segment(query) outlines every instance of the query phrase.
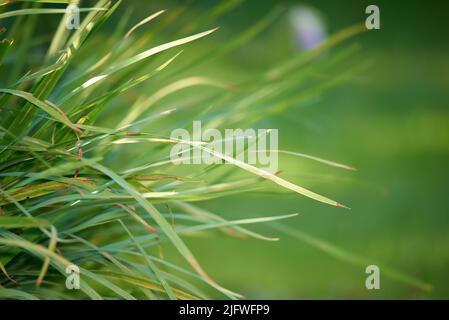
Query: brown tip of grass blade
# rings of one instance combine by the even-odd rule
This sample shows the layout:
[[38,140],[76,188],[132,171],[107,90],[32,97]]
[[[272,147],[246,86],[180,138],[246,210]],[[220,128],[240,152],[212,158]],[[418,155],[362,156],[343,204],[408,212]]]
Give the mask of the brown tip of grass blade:
[[341,164],[342,167],[348,170],[357,171],[357,167],[356,169],[355,167],[343,164]]
[[1,262],[0,263],[0,269],[6,278],[10,281],[11,281],[14,286],[15,287],[19,287],[20,285],[17,281],[10,276],[5,268]]
[[346,209],[350,210],[351,208],[342,204],[338,202],[336,202],[336,206]]
[[146,226],[147,229],[150,233],[159,234],[159,231],[153,227],[149,225]]

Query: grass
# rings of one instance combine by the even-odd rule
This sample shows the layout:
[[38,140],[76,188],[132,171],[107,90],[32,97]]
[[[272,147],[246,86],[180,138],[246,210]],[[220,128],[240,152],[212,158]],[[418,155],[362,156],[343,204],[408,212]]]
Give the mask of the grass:
[[[358,65],[318,84],[298,92],[298,88],[316,73],[336,67],[357,48],[351,47],[337,48],[331,56],[321,55],[364,29],[360,26],[353,26],[340,32],[315,49],[277,64],[241,83],[229,83],[203,76],[186,76],[194,67],[226,54],[243,45],[265,29],[283,12],[277,9],[220,47],[212,47],[207,54],[184,60],[182,50],[189,50],[190,42],[207,41],[218,29],[201,30],[201,21],[209,21],[233,8],[224,2],[186,27],[189,33],[171,36],[165,43],[156,25],[169,23],[168,11],[157,11],[133,26],[124,17],[106,38],[101,28],[119,8],[120,1],[100,0],[87,11],[79,29],[72,31],[64,29],[64,17],[50,38],[39,41],[34,31],[39,15],[64,13],[61,8],[46,7],[45,1],[38,3],[9,4],[4,1],[0,7],[0,23],[9,26],[3,32],[8,37],[0,43],[1,95],[0,194],[0,297],[23,299],[198,299],[214,297],[238,299],[241,295],[223,287],[208,275],[194,255],[194,249],[187,246],[182,238],[215,229],[234,237],[252,237],[265,241],[279,240],[245,228],[247,224],[266,223],[294,217],[296,213],[227,220],[198,206],[194,202],[279,186],[317,201],[346,208],[340,203],[293,183],[280,173],[273,174],[198,145],[191,145],[226,161],[229,165],[191,166],[179,168],[169,161],[169,148],[175,143],[186,143],[169,139],[172,128],[189,128],[193,120],[202,120],[210,126],[221,128],[259,126],[260,122],[278,114],[286,114],[290,108],[338,84],[364,68],[365,64]],[[158,103],[182,90],[196,87],[208,87],[211,93],[176,103],[176,107],[161,109]],[[273,224],[280,231],[291,234],[351,263],[360,263],[358,259],[332,246],[326,246],[317,240]],[[66,267],[75,263],[81,270],[81,290],[65,289]],[[176,265],[166,259],[160,245],[169,242],[184,260],[183,265]],[[289,150],[272,151],[302,157],[341,169],[354,169],[345,165]],[[426,289],[427,285],[393,270],[389,274],[401,281]],[[148,82],[163,83],[164,87],[148,92]],[[116,114],[115,123],[106,126],[110,113]]]

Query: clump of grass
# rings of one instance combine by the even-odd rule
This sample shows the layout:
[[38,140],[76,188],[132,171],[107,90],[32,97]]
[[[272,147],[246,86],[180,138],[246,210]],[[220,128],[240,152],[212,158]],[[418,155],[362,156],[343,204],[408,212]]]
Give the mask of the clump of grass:
[[[216,228],[231,236],[247,236],[271,242],[278,239],[248,230],[244,225],[290,218],[296,214],[229,221],[196,205],[195,201],[252,191],[264,182],[277,184],[299,194],[336,206],[344,206],[335,201],[299,186],[276,174],[271,174],[222,154],[214,154],[234,165],[178,168],[169,161],[169,147],[176,142],[167,138],[172,128],[187,127],[193,119],[203,119],[213,126],[246,126],[263,118],[283,112],[351,76],[360,66],[298,93],[296,88],[318,70],[334,66],[353,51],[353,47],[340,50],[335,55],[310,64],[321,53],[361,30],[359,26],[349,28],[331,38],[316,49],[275,66],[246,82],[235,85],[201,76],[182,76],[192,67],[229,52],[246,42],[269,25],[279,12],[273,12],[223,46],[193,60],[183,61],[181,48],[195,41],[204,41],[218,29],[199,31],[197,21],[186,27],[192,34],[173,38],[156,46],[149,45],[158,39],[157,29],[149,25],[163,18],[165,11],[157,11],[130,28],[125,17],[107,38],[98,31],[120,6],[120,1],[100,0],[87,11],[79,29],[71,31],[64,28],[64,17],[50,40],[36,37],[34,31],[38,15],[64,13],[63,8],[46,7],[41,4],[8,4],[4,0],[0,9],[0,24],[8,20],[8,30],[1,29],[6,38],[0,42],[0,70],[2,74],[0,92],[0,178],[0,297],[26,299],[92,298],[149,299],[187,299],[208,298],[208,287],[216,291],[212,295],[236,299],[241,295],[224,288],[207,275],[182,237]],[[211,94],[194,101],[196,108],[188,101],[175,108],[159,108],[157,102],[186,88],[197,86],[211,88]],[[80,268],[82,278],[80,291],[65,289],[66,268],[72,263]],[[161,242],[169,242],[187,262],[185,266],[176,265],[163,258]],[[325,164],[347,169],[351,167],[291,151],[274,150],[319,161]],[[198,21],[208,21],[232,7],[221,5]],[[160,81],[167,85],[144,94],[143,85]],[[99,126],[114,113],[120,114],[120,121],[108,126]],[[305,68],[303,73],[292,72],[301,67]],[[65,4],[70,1],[51,1]],[[251,175],[235,174],[243,171]]]

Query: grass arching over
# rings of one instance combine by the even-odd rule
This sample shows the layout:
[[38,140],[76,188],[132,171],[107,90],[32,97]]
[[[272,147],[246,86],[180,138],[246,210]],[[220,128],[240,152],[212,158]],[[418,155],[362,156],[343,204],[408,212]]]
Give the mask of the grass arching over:
[[[38,42],[33,31],[40,14],[60,14],[64,11],[24,2],[22,9],[9,10],[9,3],[0,7],[0,23],[11,20],[11,27],[6,30],[7,39],[0,41],[0,71],[2,75],[0,90],[0,194],[0,297],[26,299],[88,298],[155,299],[193,299],[210,297],[200,289],[207,285],[216,290],[218,296],[234,299],[242,296],[214,282],[181,237],[216,228],[231,236],[247,236],[269,241],[278,240],[247,229],[244,225],[290,218],[295,214],[228,221],[195,205],[196,201],[251,191],[271,183],[328,204],[342,206],[337,202],[301,187],[283,178],[222,155],[216,155],[232,165],[211,165],[181,171],[170,163],[168,148],[175,142],[167,138],[172,128],[187,126],[197,116],[215,126],[247,126],[262,118],[279,114],[357,73],[363,65],[357,65],[332,78],[298,92],[297,87],[313,78],[314,71],[334,67],[354,51],[354,47],[340,49],[333,55],[317,60],[322,53],[362,30],[361,26],[350,27],[333,36],[317,48],[278,64],[247,82],[235,85],[206,77],[177,77],[192,67],[237,48],[266,28],[279,13],[272,13],[221,47],[192,61],[176,64],[183,57],[182,49],[191,42],[204,40],[215,32],[216,28],[174,38],[155,46],[158,31],[142,32],[151,23],[164,18],[165,12],[158,11],[130,28],[125,17],[106,39],[97,31],[119,7],[121,1],[101,0],[87,11],[79,29],[71,31],[64,28],[64,17],[50,41]],[[210,87],[212,94],[199,101],[204,109],[191,111],[188,101],[175,108],[158,109],[156,103],[189,87]],[[157,253],[161,241],[171,242],[186,262],[186,266],[175,265]],[[79,266],[82,278],[80,291],[70,291],[65,288],[66,269],[71,263]],[[126,112],[114,128],[97,125],[105,112],[122,112]],[[138,157],[130,156],[126,163],[115,163],[130,146],[145,144],[144,154]],[[142,85],[162,80],[169,83],[153,92],[143,92]],[[310,159],[345,169],[349,167],[306,155]],[[398,279],[418,286],[422,284],[399,273]],[[166,129],[158,133],[153,130],[160,122]],[[28,57],[29,51],[38,52],[38,57]],[[194,22],[186,29],[198,29]],[[207,13],[201,18],[206,21],[210,18]],[[304,154],[286,151],[298,157]]]

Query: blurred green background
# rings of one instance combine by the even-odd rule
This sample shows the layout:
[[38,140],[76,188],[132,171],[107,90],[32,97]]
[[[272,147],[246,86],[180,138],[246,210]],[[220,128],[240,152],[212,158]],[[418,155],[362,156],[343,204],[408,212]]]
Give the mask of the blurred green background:
[[[383,277],[381,268],[381,290],[365,290],[365,268],[346,263],[289,236],[281,235],[281,241],[274,243],[230,238],[217,234],[213,245],[203,239],[189,241],[206,269],[222,284],[244,294],[249,298],[449,298],[449,216],[446,202],[449,177],[449,116],[448,101],[449,77],[448,42],[444,35],[448,31],[444,21],[449,6],[442,1],[419,2],[376,1],[381,11],[381,30],[368,32],[352,41],[362,44],[362,49],[354,59],[371,60],[372,66],[349,81],[330,90],[308,105],[292,109],[274,120],[280,131],[280,148],[308,153],[354,165],[359,171],[349,173],[281,155],[280,166],[286,175],[294,177],[294,181],[349,204],[351,211],[341,210],[316,203],[295,194],[271,195],[245,195],[204,203],[208,208],[227,217],[236,217],[301,212],[299,216],[286,222],[291,226],[365,257],[373,264],[386,264],[433,284],[434,290],[426,292]],[[291,55],[294,51],[289,22],[284,14],[265,32],[223,61],[210,63],[220,76],[225,73],[220,67],[227,69],[227,79],[232,81],[235,74],[258,67],[263,68],[265,63]],[[319,10],[324,17],[330,34],[352,24],[364,21],[367,1],[309,1],[310,5]],[[224,33],[232,34],[268,12],[274,4],[248,1],[219,21]],[[277,231],[265,229],[270,235],[278,235]],[[198,5],[198,10],[206,10],[207,5]],[[298,3],[282,3],[289,8]]]
[[[283,149],[306,153],[352,165],[358,169],[355,173],[329,167],[299,158],[280,155],[280,167],[284,175],[294,182],[351,206],[351,211],[324,205],[298,195],[273,188],[276,192],[248,193],[202,202],[202,206],[228,219],[283,214],[299,212],[298,216],[283,223],[367,259],[372,264],[389,266],[433,285],[433,291],[427,292],[384,276],[381,269],[381,290],[365,289],[365,266],[351,264],[268,226],[249,226],[253,229],[282,239],[277,242],[232,238],[217,232],[185,239],[204,267],[219,283],[250,298],[286,299],[343,298],[449,298],[449,219],[447,201],[449,146],[449,111],[448,107],[449,67],[446,17],[449,7],[444,1],[369,1],[243,1],[230,12],[209,21],[199,21],[195,33],[218,25],[221,29],[208,39],[189,46],[182,56],[195,57],[211,48],[223,45],[267,15],[277,6],[284,10],[263,32],[237,49],[171,79],[181,78],[190,75],[201,75],[236,83],[300,52],[295,45],[293,29],[287,15],[297,5],[308,4],[321,13],[329,35],[351,25],[366,21],[365,7],[369,4],[379,5],[381,14],[381,29],[367,32],[352,39],[343,46],[360,45],[360,49],[329,74],[314,74],[318,81],[333,76],[345,68],[366,61],[370,66],[343,83],[264,122],[262,127],[279,128],[279,147]],[[125,1],[124,15],[127,7],[133,8],[131,21],[136,22],[158,9],[184,10],[179,17],[161,29],[161,34],[173,39],[174,33],[189,34],[184,28],[188,23],[217,5],[217,1]],[[171,107],[171,103],[206,93],[208,89],[189,89],[159,103],[160,109]],[[117,114],[106,114],[105,123],[116,123]],[[164,253],[176,261],[177,256],[167,246]],[[153,83],[151,88],[158,89],[164,84]]]

